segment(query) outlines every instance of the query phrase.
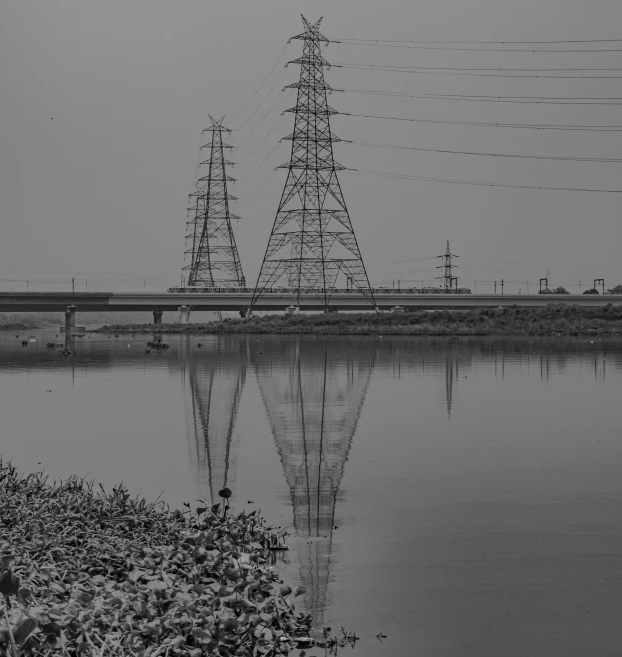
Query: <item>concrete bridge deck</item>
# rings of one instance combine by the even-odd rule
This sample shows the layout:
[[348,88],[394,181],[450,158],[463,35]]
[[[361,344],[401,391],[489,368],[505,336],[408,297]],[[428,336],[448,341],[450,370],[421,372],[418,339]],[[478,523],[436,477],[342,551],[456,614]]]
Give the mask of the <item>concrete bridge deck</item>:
[[[195,293],[146,293],[66,292],[0,292],[0,312],[64,312],[69,305],[77,306],[77,312],[101,311],[177,311],[183,305],[197,311],[237,311],[248,308],[253,292],[225,292]],[[419,294],[396,291],[376,291],[375,298],[379,310],[389,310],[396,306],[412,309],[463,309],[483,307],[515,306],[524,307],[542,307],[552,303],[574,304],[585,307],[597,307],[610,303],[616,306],[622,306],[622,295],[583,295],[437,294]],[[370,303],[358,292],[336,292],[332,297],[330,306],[335,310],[354,311],[372,310]],[[256,304],[254,310],[284,311],[288,306],[296,305],[296,295],[288,292],[271,292],[265,294]],[[300,310],[322,310],[321,300],[310,292],[301,297]]]

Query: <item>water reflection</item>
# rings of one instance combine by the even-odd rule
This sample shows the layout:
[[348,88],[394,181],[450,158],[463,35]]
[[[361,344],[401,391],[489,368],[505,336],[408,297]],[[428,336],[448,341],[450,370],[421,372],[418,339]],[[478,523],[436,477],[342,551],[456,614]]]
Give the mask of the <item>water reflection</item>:
[[446,404],[448,417],[450,420],[453,399],[454,385],[457,381],[459,374],[459,367],[457,359],[448,358],[445,364],[445,390]]
[[313,616],[318,627],[322,626],[327,606],[337,502],[341,495],[340,485],[374,365],[375,350],[360,351],[344,342],[307,343],[296,341],[264,358],[256,356],[253,365],[289,490],[289,496],[293,510],[293,525],[297,542],[297,557],[300,563],[300,578],[307,591],[304,598],[305,607]]
[[[45,467],[52,477],[80,473],[111,486],[123,480],[152,500],[165,488],[164,499],[176,507],[195,498],[195,489],[209,501],[223,485],[257,494],[266,518],[279,522],[291,513],[296,534],[289,557],[301,570],[291,575],[307,587],[306,606],[318,625],[334,620],[371,638],[356,651],[362,655],[411,654],[414,645],[424,654],[449,655],[461,645],[464,654],[497,655],[501,644],[507,654],[532,654],[537,644],[546,655],[615,654],[620,642],[616,622],[621,612],[617,563],[622,532],[618,520],[622,463],[617,402],[622,371],[622,340],[513,338],[444,339],[253,336],[165,337],[171,348],[155,355],[145,355],[146,336],[90,336],[76,339],[75,354],[65,358],[45,345],[60,338],[52,333],[22,347],[21,336],[0,336],[0,395],[3,418],[0,454],[28,471]],[[380,629],[391,638],[383,644],[372,638]]]
[[[246,380],[247,358],[246,344],[237,341],[235,345],[220,342],[210,344],[191,358],[185,358],[181,373],[190,464],[196,478],[200,495],[214,504],[219,501],[218,491],[227,486],[233,490],[233,502],[235,498],[235,473],[240,437],[234,431],[240,403]],[[181,355],[187,355],[189,350],[189,340],[182,342]]]

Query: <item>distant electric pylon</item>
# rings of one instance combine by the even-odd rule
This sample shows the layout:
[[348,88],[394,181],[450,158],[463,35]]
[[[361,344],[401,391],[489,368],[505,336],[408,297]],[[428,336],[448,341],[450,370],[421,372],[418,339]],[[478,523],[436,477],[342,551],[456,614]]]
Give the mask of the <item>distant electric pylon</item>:
[[347,287],[359,290],[369,301],[372,306],[376,305],[336,172],[345,168],[334,161],[332,143],[340,140],[331,133],[330,116],[338,113],[328,105],[327,94],[333,90],[324,80],[324,67],[330,66],[321,53],[321,47],[330,43],[319,31],[322,18],[312,25],[302,16],[305,31],[292,39],[303,40],[303,55],[292,62],[301,65],[299,81],[286,87],[298,89],[296,106],[284,111],[294,113],[294,131],[284,139],[292,140],[291,159],[280,167],[289,170],[249,309],[249,315],[254,305],[263,294],[282,280],[295,291],[298,307],[302,292],[309,291],[320,299],[325,309],[329,307],[330,299],[340,276]]
[[195,190],[190,196],[191,202],[188,212],[186,241],[190,242],[190,248],[185,251],[185,255],[191,257],[191,263],[182,268],[188,271],[187,285],[192,286],[225,287],[245,287],[245,282],[230,219],[240,219],[229,211],[229,202],[236,199],[228,193],[227,182],[235,180],[226,174],[226,165],[234,164],[224,158],[224,149],[233,147],[223,142],[222,132],[232,132],[222,125],[223,118],[216,120],[209,116],[213,125],[202,132],[211,134],[211,141],[202,146],[201,150],[210,148],[210,158],[200,163],[201,167],[208,166],[208,171],[198,179]]
[[446,250],[445,254],[436,257],[443,258],[443,264],[436,267],[443,270],[442,275],[436,278],[441,280],[441,286],[445,292],[451,292],[455,280],[457,288],[457,277],[452,276],[452,270],[458,266],[452,264],[452,258],[459,257],[451,253],[449,242],[447,240]]

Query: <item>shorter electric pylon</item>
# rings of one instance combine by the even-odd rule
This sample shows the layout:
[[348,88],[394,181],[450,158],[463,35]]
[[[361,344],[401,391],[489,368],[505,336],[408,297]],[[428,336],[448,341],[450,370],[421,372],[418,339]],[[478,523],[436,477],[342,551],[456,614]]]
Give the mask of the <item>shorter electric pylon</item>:
[[452,258],[460,257],[451,253],[449,242],[447,239],[446,251],[444,254],[436,257],[443,259],[443,263],[435,268],[442,268],[442,275],[436,278],[441,280],[441,286],[444,293],[450,293],[454,287],[457,289],[457,283],[458,279],[452,273],[454,268],[458,267],[452,263]]
[[240,219],[229,211],[229,202],[236,199],[228,193],[227,183],[235,180],[226,174],[226,165],[234,164],[224,158],[224,149],[233,147],[223,142],[222,132],[232,132],[223,126],[223,118],[216,120],[209,116],[213,125],[202,132],[211,134],[211,141],[202,146],[201,150],[210,148],[210,158],[200,163],[200,167],[207,167],[207,172],[198,179],[195,190],[190,196],[191,201],[188,213],[186,240],[191,244],[184,254],[192,259],[190,264],[182,268],[188,272],[186,285],[191,286],[222,287],[245,287],[245,282],[230,219]]

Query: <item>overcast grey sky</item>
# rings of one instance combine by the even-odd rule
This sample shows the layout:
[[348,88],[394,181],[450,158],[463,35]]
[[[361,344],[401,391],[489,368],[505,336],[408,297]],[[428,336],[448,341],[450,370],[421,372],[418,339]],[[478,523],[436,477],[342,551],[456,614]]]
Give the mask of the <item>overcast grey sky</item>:
[[[292,129],[293,115],[279,113],[295,101],[294,92],[279,95],[282,87],[297,80],[299,66],[282,67],[301,53],[300,41],[290,43],[266,84],[242,113],[235,117],[275,64],[289,37],[302,31],[300,13],[313,21],[324,15],[322,31],[329,38],[463,40],[545,40],[618,38],[622,22],[622,3],[618,0],[316,0],[309,2],[274,0],[4,0],[0,14],[0,278],[89,280],[89,290],[133,282],[162,287],[178,283],[182,262],[186,197],[192,186],[201,129],[209,125],[208,114],[231,116],[231,143],[245,146],[230,156],[239,163],[230,174],[240,179],[231,192],[240,197],[233,210],[243,218],[234,227],[247,280],[255,281],[286,173],[269,171],[287,160],[289,142],[277,142]],[[414,259],[442,254],[447,238],[461,258],[461,280],[484,291],[493,289],[484,279],[537,280],[550,267],[553,284],[604,278],[622,284],[620,211],[622,195],[478,187],[365,177],[344,171],[340,180],[372,282],[433,279],[435,262]],[[346,167],[418,176],[544,186],[622,189],[622,164],[511,159],[419,152],[343,144],[334,146],[337,160]],[[402,122],[335,116],[332,130],[343,139],[437,149],[580,157],[622,157],[622,132],[550,132]],[[521,123],[622,124],[619,108],[613,106],[501,104],[403,98],[334,92],[329,101],[337,111],[418,118]],[[597,80],[517,79],[394,73],[334,67],[325,74],[333,87],[425,93],[531,96],[622,97],[622,79]],[[324,53],[330,62],[492,68],[622,67],[622,53],[488,53],[386,48],[333,44]]]

